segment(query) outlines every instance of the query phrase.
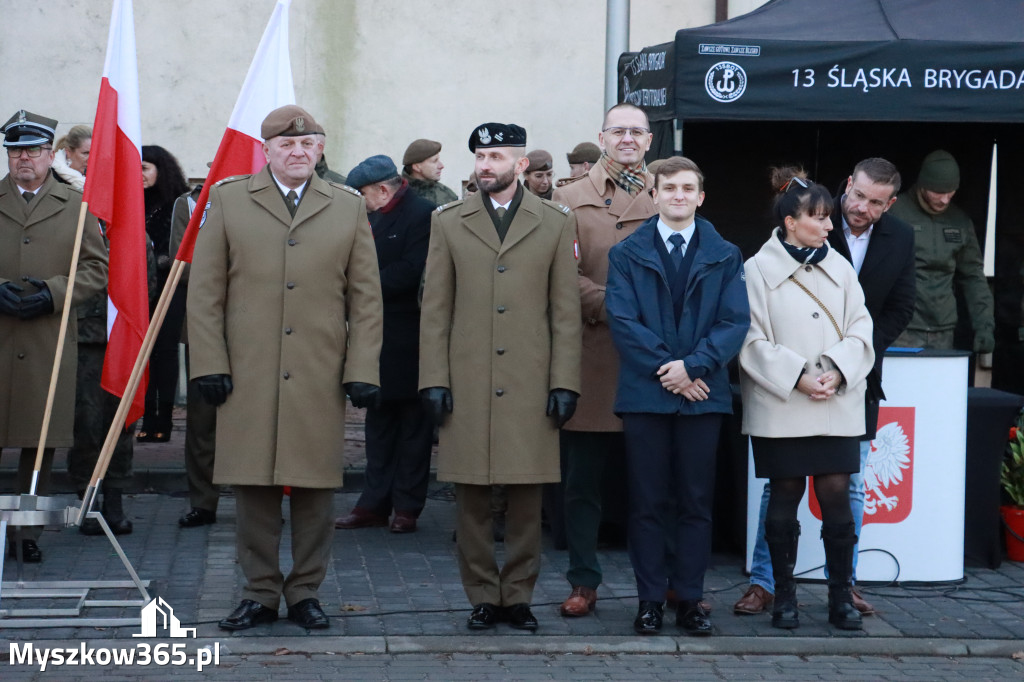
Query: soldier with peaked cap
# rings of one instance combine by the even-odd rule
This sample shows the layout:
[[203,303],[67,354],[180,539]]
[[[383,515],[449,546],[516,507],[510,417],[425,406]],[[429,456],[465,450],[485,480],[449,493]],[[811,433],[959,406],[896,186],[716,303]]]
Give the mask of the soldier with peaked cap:
[[417,195],[432,202],[436,206],[443,205],[459,198],[454,191],[439,181],[445,165],[440,161],[441,142],[421,138],[412,142],[405,151],[402,162],[403,166],[402,178],[408,182],[412,191]]
[[[214,483],[234,485],[237,502],[237,558],[246,579],[241,605],[219,624],[222,629],[239,630],[276,620],[282,595],[288,607],[288,619],[306,628],[326,628],[330,624],[318,600],[318,588],[326,573],[333,536],[332,491],[342,483],[346,391],[358,408],[379,401],[378,363],[382,337],[381,290],[375,251],[362,198],[351,188],[322,181],[313,170],[323,143],[311,114],[290,104],[270,112],[261,125],[268,166],[256,174],[223,180],[210,191],[207,218],[198,236],[189,284],[188,317],[192,377],[205,400],[218,406]],[[292,572],[285,578],[279,568],[283,487],[290,486]]]
[[[10,173],[0,183],[0,447],[22,448],[18,471],[18,492],[29,492],[59,333],[83,194],[55,180],[50,170],[54,157],[52,146],[57,121],[22,110],[9,119],[2,128]],[[36,493],[48,494],[54,447],[72,447],[77,356],[76,349],[76,315],[69,316],[56,391]],[[80,304],[104,288],[107,276],[107,257],[96,218],[86,215],[71,305]],[[23,528],[21,546],[26,562],[40,562],[42,556],[37,543],[41,527]],[[10,543],[12,556],[18,544]]]
[[[542,484],[559,481],[558,430],[572,415],[579,392],[580,332],[581,319],[575,255],[575,220],[569,209],[526,192],[516,179],[527,167],[525,130],[519,126],[487,122],[473,130],[468,147],[474,152],[478,193],[438,209],[433,216],[424,287],[420,340],[420,390],[440,424],[438,479],[456,483],[458,560],[464,589],[474,608],[467,624],[470,629],[489,629],[502,619],[517,629],[535,630],[538,625],[529,606],[540,568]],[[491,484],[507,485],[507,525],[504,566],[499,569],[494,553],[491,505]]]

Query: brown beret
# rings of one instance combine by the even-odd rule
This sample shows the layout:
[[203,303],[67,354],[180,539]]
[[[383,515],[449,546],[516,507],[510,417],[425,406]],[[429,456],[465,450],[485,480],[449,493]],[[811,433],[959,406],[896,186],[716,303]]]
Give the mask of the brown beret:
[[404,154],[402,162],[403,167],[422,162],[440,152],[442,147],[441,143],[432,140],[420,138],[414,141],[409,145]]
[[286,105],[270,112],[261,124],[261,135],[265,141],[278,136],[299,136],[322,133],[322,129],[308,112],[296,105]]
[[529,160],[529,165],[524,172],[528,173],[538,171],[550,170],[553,164],[553,160],[551,154],[544,150],[537,149],[530,152],[526,155]]
[[567,154],[567,159],[570,164],[575,164],[587,162],[593,164],[597,162],[600,158],[602,153],[600,148],[596,144],[589,142],[582,142],[575,147],[571,152]]

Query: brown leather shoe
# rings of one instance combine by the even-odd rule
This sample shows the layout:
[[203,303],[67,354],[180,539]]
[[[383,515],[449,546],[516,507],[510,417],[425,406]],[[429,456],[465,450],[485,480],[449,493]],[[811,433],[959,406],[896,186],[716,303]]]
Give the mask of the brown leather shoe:
[[770,593],[761,586],[756,584],[752,584],[741,598],[736,603],[733,608],[735,614],[744,615],[755,615],[763,613],[774,603],[774,595]]
[[417,518],[410,514],[397,512],[390,523],[390,532],[395,533],[411,533],[417,531]]
[[568,617],[579,617],[586,616],[596,608],[597,595],[596,590],[583,586],[574,587],[570,595],[563,603],[560,608],[561,615]]
[[852,599],[854,607],[864,616],[873,615],[875,611],[872,605],[861,596],[856,589],[852,589]]
[[367,509],[356,506],[352,510],[347,516],[337,518],[334,525],[336,529],[353,529],[375,527],[383,527],[388,525],[388,517],[377,514]]

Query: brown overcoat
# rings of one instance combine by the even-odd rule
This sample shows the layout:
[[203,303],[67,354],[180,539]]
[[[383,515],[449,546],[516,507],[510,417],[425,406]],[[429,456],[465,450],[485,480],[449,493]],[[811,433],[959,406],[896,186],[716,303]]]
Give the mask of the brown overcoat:
[[606,321],[605,298],[609,249],[631,235],[645,220],[657,213],[649,192],[654,180],[649,174],[644,189],[632,196],[613,182],[600,162],[585,175],[554,190],[554,200],[569,207],[576,216],[580,255],[578,265],[583,320],[582,341],[583,353],[581,377],[582,392],[575,415],[565,426],[566,430],[600,432],[622,431],[622,422],[612,411],[618,380],[618,356]]
[[188,296],[191,378],[214,374],[231,374],[234,390],[218,411],[215,483],[245,485],[289,485],[312,488],[333,488],[342,484],[345,412],[344,382],[378,383],[378,367],[382,333],[382,301],[376,254],[362,198],[350,190],[328,183],[313,175],[292,218],[268,168],[254,175],[223,181],[211,190],[206,221],[199,233],[190,274]]
[[[27,276],[45,281],[53,297],[54,313],[26,321],[0,314],[0,447],[38,447],[46,399],[55,356],[82,198],[82,193],[48,177],[30,203],[25,202],[18,187],[9,175],[0,182],[0,283],[12,281],[23,288],[22,297],[35,293],[37,289],[21,279]],[[73,311],[68,323],[54,403],[46,441],[47,447],[69,447],[73,445],[73,432],[77,354],[77,318]],[[96,218],[86,214],[72,303],[78,305],[105,288],[107,279],[107,255]]]
[[568,210],[526,192],[502,243],[479,193],[434,212],[426,271],[420,332],[420,388],[447,387],[452,391],[454,408],[441,427],[437,479],[469,484],[531,484],[559,481],[558,431],[552,418],[544,414],[550,389],[561,388],[579,392],[580,334],[581,315],[574,253],[575,219]]

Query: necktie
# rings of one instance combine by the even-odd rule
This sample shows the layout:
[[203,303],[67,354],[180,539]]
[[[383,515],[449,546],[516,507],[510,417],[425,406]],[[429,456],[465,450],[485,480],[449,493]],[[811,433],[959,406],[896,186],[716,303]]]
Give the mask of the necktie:
[[34,193],[26,191],[21,194],[26,202],[26,203],[31,202],[32,198],[34,197]]
[[295,215],[297,208],[298,195],[294,190],[290,190],[286,196],[286,205],[288,209],[291,216]]
[[506,208],[502,207],[496,207],[495,212],[499,220],[503,219],[507,211]]
[[678,270],[682,263],[683,257],[683,247],[686,241],[680,233],[674,233],[669,238],[669,242],[674,246],[670,254],[674,267]]

